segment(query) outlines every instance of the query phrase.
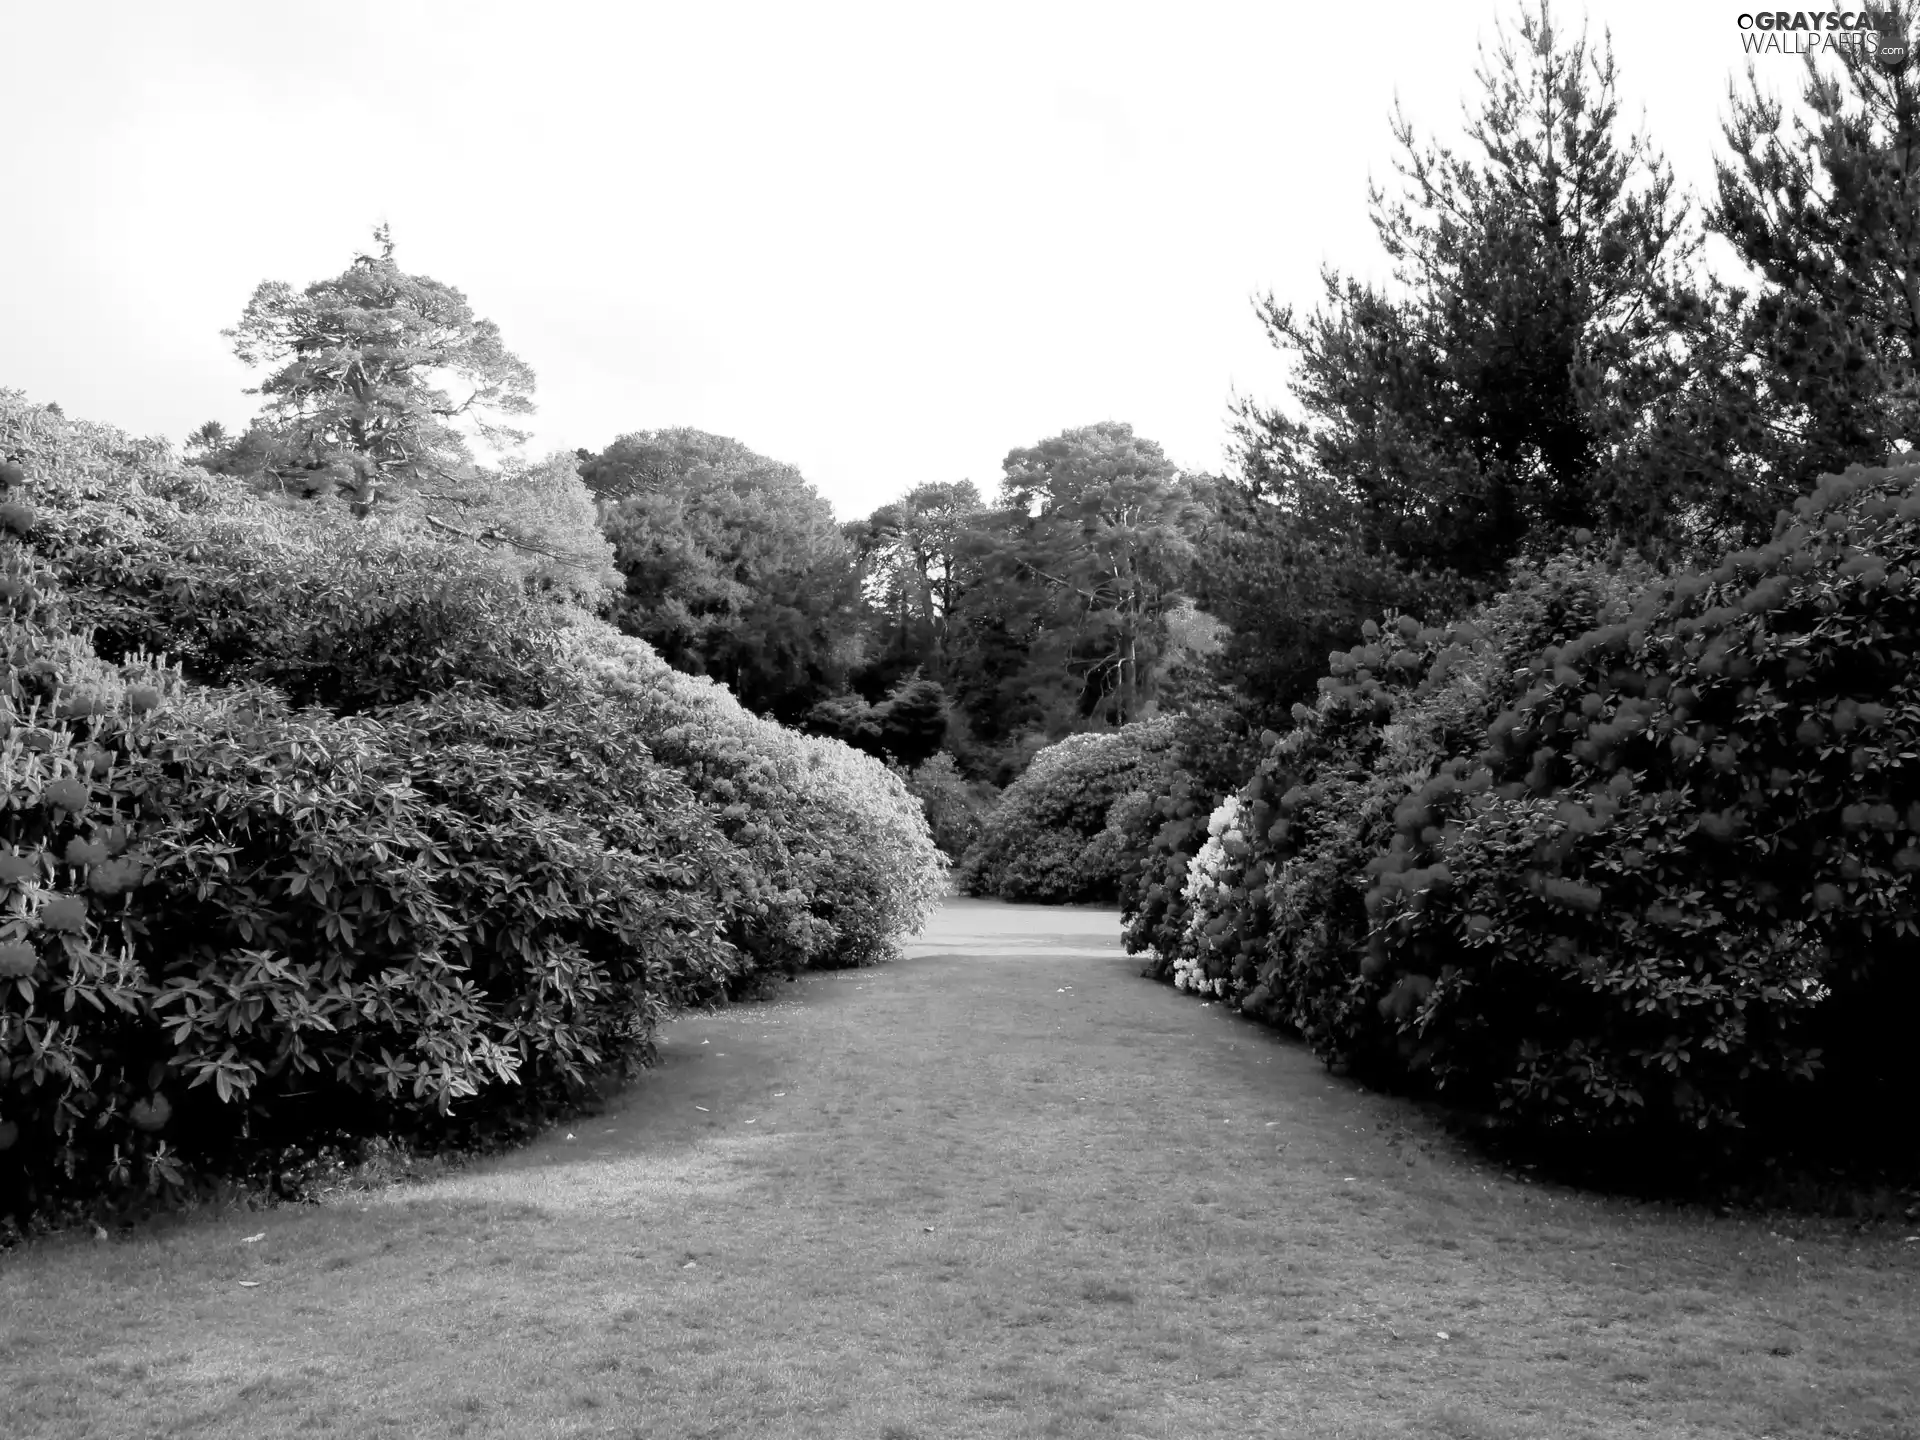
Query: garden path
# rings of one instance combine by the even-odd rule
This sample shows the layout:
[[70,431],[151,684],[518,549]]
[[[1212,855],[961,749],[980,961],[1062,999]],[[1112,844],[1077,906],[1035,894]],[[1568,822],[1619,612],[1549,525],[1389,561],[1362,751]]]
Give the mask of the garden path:
[[1673,1212],[1533,1184],[1459,1152],[1412,1108],[1331,1077],[1296,1044],[1139,977],[1110,912],[953,900],[896,964],[807,977],[769,1002],[684,1017],[667,1027],[660,1065],[611,1108],[512,1154],[430,1182],[310,1207],[189,1221],[124,1242],[53,1244],[0,1263],[0,1379],[10,1436],[721,1436],[944,1440],[948,1437],[1345,1437],[1898,1437],[1920,1427],[1920,1246],[1891,1233]]

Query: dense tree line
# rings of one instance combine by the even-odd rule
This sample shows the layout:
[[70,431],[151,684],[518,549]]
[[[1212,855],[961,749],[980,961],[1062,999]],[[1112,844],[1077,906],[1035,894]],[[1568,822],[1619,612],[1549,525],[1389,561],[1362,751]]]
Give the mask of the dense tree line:
[[910,767],[947,748],[973,773],[1005,781],[1039,745],[1079,730],[1117,727],[1155,712],[1170,664],[1185,654],[1177,612],[1192,598],[1194,542],[1211,520],[1209,479],[1181,475],[1156,444],[1111,421],[1068,431],[1008,454],[999,491],[988,500],[971,481],[923,483],[864,519],[836,527],[827,504],[797,471],[721,437],[681,429],[629,435],[579,462],[625,582],[613,617],[682,668],[724,679],[755,710],[812,727]]
[[[231,333],[237,354],[262,368],[263,414],[243,436],[198,432],[191,455],[279,494],[418,512],[443,534],[488,540],[597,603],[679,669],[720,679],[757,713],[833,735],[910,768],[947,751],[963,778],[1008,783],[1046,743],[1179,711],[1205,734],[1255,737],[1313,694],[1329,651],[1355,644],[1363,621],[1387,609],[1458,615],[1502,589],[1511,570],[1589,532],[1671,570],[1764,537],[1776,512],[1824,473],[1901,454],[1912,422],[1920,322],[1914,82],[1864,47],[1809,64],[1795,102],[1776,100],[1756,78],[1736,85],[1712,194],[1684,194],[1654,142],[1622,122],[1617,69],[1606,40],[1564,30],[1544,3],[1521,14],[1482,57],[1459,141],[1444,143],[1395,115],[1396,176],[1369,196],[1386,269],[1377,281],[1328,270],[1316,309],[1261,300],[1258,319],[1292,365],[1286,393],[1237,403],[1228,474],[1185,475],[1124,422],[1084,425],[1009,451],[996,485],[955,478],[919,483],[863,519],[842,522],[801,472],[729,438],[681,428],[633,432],[574,460],[591,500],[583,507],[565,463],[477,465],[469,440],[502,441],[531,406],[533,375],[455,289],[398,269],[388,235],[340,276],[302,290],[262,284]],[[1704,263],[1709,241],[1734,264]]]

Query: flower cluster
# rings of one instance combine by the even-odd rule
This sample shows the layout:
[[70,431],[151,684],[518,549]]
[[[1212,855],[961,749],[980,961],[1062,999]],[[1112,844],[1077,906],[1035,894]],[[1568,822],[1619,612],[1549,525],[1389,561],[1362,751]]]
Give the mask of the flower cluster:
[[1241,823],[1245,806],[1239,795],[1229,796],[1215,809],[1208,819],[1208,838],[1188,868],[1184,898],[1189,912],[1183,941],[1174,963],[1175,988],[1220,997],[1228,996],[1230,988],[1244,991],[1244,984],[1236,985],[1227,974],[1219,973],[1221,956],[1214,940],[1233,903],[1234,890],[1242,872],[1248,849]]

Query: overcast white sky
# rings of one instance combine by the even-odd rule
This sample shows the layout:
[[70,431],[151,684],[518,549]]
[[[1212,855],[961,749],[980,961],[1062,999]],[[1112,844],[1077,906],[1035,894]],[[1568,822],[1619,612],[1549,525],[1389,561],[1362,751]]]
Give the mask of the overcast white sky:
[[[1219,466],[1233,391],[1272,397],[1282,374],[1250,311],[1257,291],[1311,302],[1321,264],[1378,269],[1363,202],[1369,174],[1387,174],[1393,95],[1423,127],[1456,135],[1477,46],[1513,8],[1493,0],[1335,5],[1160,3],[907,5],[654,3],[248,3],[0,0],[5,142],[0,142],[0,382],[84,416],[175,439],[208,418],[245,423],[248,377],[219,335],[266,277],[302,284],[341,271],[380,219],[392,223],[400,264],[460,287],[539,374],[535,449],[601,447],[622,431],[681,424],[721,432],[802,468],[847,519],[920,482],[968,477],[991,487],[1006,451],[1075,425],[1125,419],[1188,467]],[[1734,18],[1744,6],[1724,0],[1618,0],[1591,8],[1611,29],[1629,104],[1696,188],[1709,178],[1730,73],[1744,67]],[[1768,58],[1784,89],[1793,62]]]

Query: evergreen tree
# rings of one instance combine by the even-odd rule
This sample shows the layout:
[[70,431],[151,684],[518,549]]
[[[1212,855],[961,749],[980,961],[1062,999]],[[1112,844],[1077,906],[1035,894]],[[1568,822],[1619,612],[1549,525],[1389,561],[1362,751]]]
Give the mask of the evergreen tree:
[[1410,566],[1455,572],[1484,590],[1533,539],[1588,527],[1646,537],[1669,523],[1671,477],[1682,465],[1644,454],[1684,385],[1690,239],[1668,167],[1641,136],[1622,135],[1611,46],[1561,34],[1543,0],[1483,61],[1465,153],[1419,140],[1403,115],[1394,119],[1403,192],[1394,197],[1375,187],[1369,205],[1394,278],[1384,289],[1327,271],[1324,309],[1304,316],[1268,297],[1260,311],[1271,338],[1297,362],[1291,397],[1298,414],[1243,404],[1237,430],[1253,496],[1280,506],[1301,546],[1336,538]]
[[1061,731],[1088,724],[1123,725],[1152,713],[1164,632],[1163,618],[1190,588],[1194,543],[1206,516],[1193,490],[1154,442],[1136,436],[1129,425],[1109,422],[1072,430],[1007,455],[998,543],[989,567],[1002,594],[988,597],[995,622],[1026,630],[1028,652],[1022,675],[1030,690],[1052,689],[1054,724]]
[[[1736,322],[1725,355],[1711,372],[1723,378],[1713,402],[1726,416],[1732,443],[1750,459],[1750,525],[1757,525],[1819,477],[1854,463],[1880,464],[1920,442],[1920,90],[1910,64],[1887,65],[1864,47],[1808,57],[1797,110],[1764,93],[1751,71],[1745,95],[1736,91],[1726,136],[1730,152],[1717,165],[1718,195],[1708,220],[1750,270],[1750,288],[1725,294]],[[1880,16],[1880,33],[1904,38],[1912,31],[1913,7],[1902,4]]]
[[512,447],[526,437],[507,422],[533,411],[534,372],[505,348],[495,322],[476,316],[463,293],[439,281],[399,270],[387,226],[374,231],[378,254],[361,254],[343,274],[296,291],[281,281],[259,285],[236,327],[225,332],[242,362],[268,372],[255,390],[267,403],[249,433],[228,444],[216,426],[203,426],[189,441],[189,449],[216,469],[248,473],[284,491],[307,496],[341,491],[365,511],[394,492],[457,486],[473,464],[464,427],[492,446]]

